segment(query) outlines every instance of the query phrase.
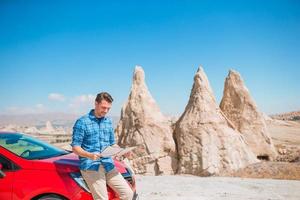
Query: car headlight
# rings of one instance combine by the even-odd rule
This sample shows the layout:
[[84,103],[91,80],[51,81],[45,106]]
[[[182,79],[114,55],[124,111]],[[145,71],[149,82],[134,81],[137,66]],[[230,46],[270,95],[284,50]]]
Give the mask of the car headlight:
[[133,176],[134,176],[132,172],[129,168],[126,168],[126,172],[124,173],[122,173],[122,175],[126,181],[130,183],[133,188],[135,185],[135,181]]
[[80,172],[73,172],[69,174],[71,175],[71,176],[76,183],[82,188],[86,191],[90,193],[90,191]]

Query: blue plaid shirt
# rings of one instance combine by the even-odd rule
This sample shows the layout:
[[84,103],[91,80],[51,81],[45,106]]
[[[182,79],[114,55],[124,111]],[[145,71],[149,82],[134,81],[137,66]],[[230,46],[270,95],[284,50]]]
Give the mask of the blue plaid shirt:
[[[84,116],[77,120],[73,128],[73,134],[71,146],[79,146],[86,151],[93,153],[100,153],[108,146],[115,144],[114,132],[111,119],[104,117],[100,118],[96,118],[94,114],[94,110],[91,110],[88,114]],[[93,170],[97,171],[102,164],[106,172],[108,172],[115,168],[114,163],[111,157],[103,158],[98,159],[100,160],[92,160],[88,158],[79,156],[80,162],[80,170]]]

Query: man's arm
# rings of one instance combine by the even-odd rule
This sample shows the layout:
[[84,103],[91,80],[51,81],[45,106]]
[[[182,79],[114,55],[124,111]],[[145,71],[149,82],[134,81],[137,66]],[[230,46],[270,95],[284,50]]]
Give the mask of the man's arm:
[[96,160],[100,158],[101,157],[100,154],[95,153],[91,153],[84,150],[81,146],[84,137],[85,131],[85,124],[84,124],[81,119],[77,120],[73,128],[72,143],[71,142],[72,150],[73,152],[79,156],[88,158],[92,160]]
[[74,146],[73,145],[72,150],[75,154],[79,156],[88,158],[92,160],[96,160],[100,158],[101,156],[101,154],[99,153],[91,153],[86,151],[79,146]]

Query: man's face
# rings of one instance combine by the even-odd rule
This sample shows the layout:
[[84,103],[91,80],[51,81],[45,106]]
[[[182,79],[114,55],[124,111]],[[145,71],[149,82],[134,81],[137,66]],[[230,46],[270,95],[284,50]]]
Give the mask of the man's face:
[[103,117],[107,114],[110,109],[112,105],[112,104],[105,100],[102,100],[100,103],[96,102],[95,103],[95,116],[99,118],[102,117]]

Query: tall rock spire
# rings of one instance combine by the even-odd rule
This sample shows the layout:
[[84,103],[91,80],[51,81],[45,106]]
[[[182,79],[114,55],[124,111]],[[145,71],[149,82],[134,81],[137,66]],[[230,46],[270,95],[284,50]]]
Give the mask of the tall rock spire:
[[176,173],[177,159],[175,144],[173,139],[171,125],[167,118],[162,114],[158,106],[148,90],[145,81],[145,76],[142,67],[136,66],[133,77],[133,81],[130,94],[128,100],[124,105],[121,112],[121,117],[116,129],[119,146],[138,146],[138,148],[134,151],[131,162],[136,173],[153,175],[166,174],[172,174]]
[[237,71],[230,70],[225,82],[223,97],[220,104],[221,109],[234,125],[243,135],[246,142],[251,148],[254,153],[260,158],[269,159],[271,160],[275,158],[277,154],[267,129],[263,115],[258,109],[254,100],[253,100],[240,75]]
[[194,82],[189,101],[184,112],[176,124],[175,131],[175,137],[177,145],[179,161],[178,164],[178,172],[199,175],[208,175],[221,173],[223,171],[230,171],[245,167],[249,164],[257,162],[255,156],[245,143],[240,133],[231,128],[231,123],[224,116],[222,112],[217,105],[211,87],[202,67],[200,67],[194,77]]

